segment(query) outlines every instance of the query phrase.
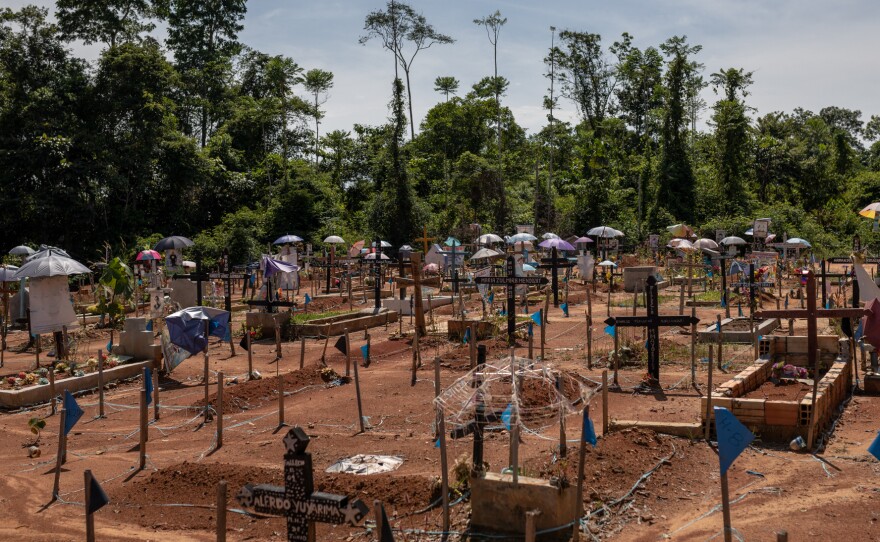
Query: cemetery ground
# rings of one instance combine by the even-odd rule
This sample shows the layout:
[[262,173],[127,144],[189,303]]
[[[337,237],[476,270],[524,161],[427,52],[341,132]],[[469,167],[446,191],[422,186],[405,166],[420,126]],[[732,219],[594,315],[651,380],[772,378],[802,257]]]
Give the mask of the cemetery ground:
[[[97,392],[76,398],[86,413],[68,437],[68,459],[61,473],[60,498],[50,506],[59,422],[47,405],[0,414],[0,480],[0,540],[57,541],[84,539],[82,471],[91,468],[112,502],[95,515],[98,540],[214,540],[216,483],[228,480],[228,540],[284,540],[286,529],[283,518],[257,518],[239,513],[235,495],[246,482],[282,484],[282,439],[288,428],[278,429],[276,373],[285,376],[285,423],[300,426],[310,435],[316,489],[358,498],[372,508],[374,499],[383,500],[397,540],[440,540],[441,518],[439,499],[440,452],[434,445],[434,358],[441,358],[441,382],[444,389],[470,369],[468,347],[442,333],[453,309],[445,305],[427,317],[430,336],[421,341],[422,361],[415,386],[410,385],[412,323],[403,316],[401,339],[397,322],[371,329],[371,364],[358,368],[364,413],[368,418],[368,431],[359,434],[354,384],[321,373],[325,340],[306,339],[302,370],[299,340],[282,343],[282,359],[276,360],[274,339],[262,339],[253,345],[253,365],[263,378],[247,382],[247,354],[236,345],[236,357],[230,357],[229,343],[210,341],[210,401],[215,400],[217,371],[224,372],[224,445],[215,451],[216,419],[203,423],[202,355],[198,353],[160,381],[160,419],[154,422],[151,406],[146,469],[138,470],[138,402],[141,379],[111,385],[106,393],[106,418],[97,419]],[[850,399],[818,455],[791,452],[784,443],[755,442],[737,460],[729,473],[732,523],[745,540],[775,540],[775,531],[788,530],[790,540],[880,540],[880,464],[865,452],[876,434],[880,398],[856,394]],[[591,397],[591,416],[600,435],[597,448],[587,447],[583,501],[590,518],[582,540],[708,540],[722,531],[718,457],[700,435],[674,437],[639,428],[614,430],[602,436],[602,393]],[[622,390],[609,393],[609,419],[666,422],[698,422],[708,378],[706,345],[697,345],[697,390],[690,385],[690,334],[684,328],[661,328],[661,393],[643,394],[635,389],[646,373],[645,360],[623,366],[618,377]],[[603,331],[607,296],[601,289],[593,297],[593,369],[586,367],[585,288],[571,284],[569,318],[550,304],[545,353],[548,363],[598,387],[613,343]],[[567,416],[568,456],[559,458],[559,426],[526,419],[519,454],[523,475],[545,478],[562,476],[575,483],[580,416]],[[472,436],[447,441],[450,470],[452,532],[466,533],[470,509],[466,490],[460,483],[470,466]],[[405,459],[400,469],[375,475],[329,474],[324,470],[337,460],[357,454],[393,455]],[[377,540],[371,511],[360,527],[317,525],[317,540]],[[508,431],[491,425],[485,441],[485,458],[492,473],[508,466]],[[27,341],[25,332],[12,332],[2,376],[33,368],[34,353],[15,353]],[[715,386],[754,361],[752,345],[724,346],[727,375],[714,371]],[[27,446],[35,440],[27,421],[36,415],[48,421],[39,438],[41,456],[29,459]],[[345,356],[333,348],[334,336],[326,348],[325,363],[339,375],[345,375]],[[510,356],[502,334],[486,341],[489,361]],[[611,315],[631,315],[632,294],[613,294]],[[93,331],[87,345],[78,345],[92,355],[107,342],[109,332]],[[632,327],[618,337],[638,352],[645,331]],[[661,295],[661,314],[678,314],[678,295]],[[352,361],[360,363],[364,332],[351,334]],[[724,310],[715,306],[695,309],[703,325]],[[482,311],[475,294],[466,303],[471,316]],[[528,345],[523,333],[516,354],[525,357]],[[234,313],[234,329],[239,329],[245,313]],[[796,334],[806,334],[805,321],[796,321]],[[485,540],[453,534],[450,540]],[[534,350],[539,355],[539,334],[536,328]],[[832,332],[823,319],[818,332]]]

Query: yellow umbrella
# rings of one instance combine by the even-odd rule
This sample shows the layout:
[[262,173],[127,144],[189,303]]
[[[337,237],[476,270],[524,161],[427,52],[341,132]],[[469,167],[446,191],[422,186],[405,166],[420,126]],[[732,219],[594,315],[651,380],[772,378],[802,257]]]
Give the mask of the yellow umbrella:
[[860,211],[858,215],[871,219],[877,219],[880,215],[880,202],[875,202],[870,204]]

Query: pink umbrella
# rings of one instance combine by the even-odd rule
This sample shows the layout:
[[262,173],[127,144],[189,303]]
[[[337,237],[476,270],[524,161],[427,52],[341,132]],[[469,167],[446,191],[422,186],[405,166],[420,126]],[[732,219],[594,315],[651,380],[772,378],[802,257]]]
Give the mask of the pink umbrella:
[[539,246],[546,248],[556,248],[562,250],[572,251],[577,250],[571,244],[564,240],[559,238],[549,238],[539,243]]
[[574,242],[574,244],[579,244],[584,243],[584,244],[593,242],[593,239],[592,239],[588,237],[585,236],[577,238]]
[[137,254],[136,261],[140,261],[161,260],[162,258],[160,253],[154,250],[148,249],[150,250],[143,250]]
[[862,317],[862,325],[864,337],[874,348],[880,349],[880,300],[875,298],[866,304],[866,308],[870,313]]

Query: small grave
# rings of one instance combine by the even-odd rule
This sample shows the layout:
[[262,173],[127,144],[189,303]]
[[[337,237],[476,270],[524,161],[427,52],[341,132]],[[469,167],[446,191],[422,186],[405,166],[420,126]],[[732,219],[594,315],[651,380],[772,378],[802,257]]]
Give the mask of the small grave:
[[121,355],[128,356],[137,361],[144,360],[159,360],[161,356],[161,344],[154,344],[154,332],[146,329],[147,318],[141,318],[127,317],[124,322],[124,330],[120,333],[119,344],[114,346],[113,352]]
[[333,336],[342,335],[347,328],[350,333],[397,322],[399,316],[397,312],[383,308],[379,309],[369,308],[357,312],[312,320],[305,324],[295,326],[294,331],[297,337],[306,336]]
[[[807,354],[808,336],[771,336],[762,338],[760,346],[761,358],[731,379],[717,387],[712,394],[712,405],[727,408],[742,422],[765,441],[784,442],[798,436],[807,439],[811,423],[812,385],[803,379],[783,379],[784,385],[776,386],[772,381],[779,372],[781,364],[805,369],[808,377],[812,377]],[[851,363],[846,341],[830,335],[817,337],[819,351],[820,371],[816,404],[817,412],[815,429],[820,432],[826,429],[842,401],[847,397],[852,385]],[[706,423],[707,397],[701,399],[701,419]],[[714,416],[710,410],[710,420]]]
[[[755,329],[753,334],[749,318],[738,317],[740,318],[725,318],[721,320],[721,341],[725,343],[752,344],[756,336],[765,336],[769,334],[780,326],[779,318],[754,319]],[[698,332],[699,341],[703,343],[718,343],[718,334],[716,328],[716,323],[712,323],[711,325]]]

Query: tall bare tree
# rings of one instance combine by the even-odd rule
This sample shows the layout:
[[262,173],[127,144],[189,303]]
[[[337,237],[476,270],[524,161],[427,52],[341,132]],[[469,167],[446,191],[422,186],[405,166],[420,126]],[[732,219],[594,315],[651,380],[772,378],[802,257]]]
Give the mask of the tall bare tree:
[[[305,89],[312,94],[314,101],[315,137],[314,149],[315,159],[315,167],[318,167],[319,151],[319,124],[323,114],[320,109],[320,105],[327,101],[326,94],[333,85],[333,73],[331,72],[319,69],[312,69],[305,73],[304,83]],[[322,101],[322,95],[324,96]]]

